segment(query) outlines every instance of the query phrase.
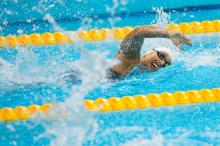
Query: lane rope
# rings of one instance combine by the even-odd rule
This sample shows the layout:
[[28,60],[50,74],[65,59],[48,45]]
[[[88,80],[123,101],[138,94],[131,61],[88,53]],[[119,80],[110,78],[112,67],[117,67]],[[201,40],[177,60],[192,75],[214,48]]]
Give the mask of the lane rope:
[[[42,34],[29,34],[31,35],[22,34],[18,36],[0,36],[0,48],[8,47],[23,46],[32,46],[51,45],[69,43],[74,43],[74,40],[72,40],[65,34],[61,32],[56,32],[52,33],[48,32],[46,32]],[[106,29],[108,28],[101,29],[95,30],[97,29],[92,29],[88,31],[83,30],[77,31],[68,31],[67,33],[76,35],[78,39],[81,39],[89,42],[90,41],[102,41],[108,39],[111,35],[111,38],[118,40],[122,39],[135,28],[133,27],[124,27],[122,28],[118,28]],[[212,20],[214,21],[190,22],[185,22],[178,24],[173,23],[169,24],[168,23],[167,29],[170,30],[177,32],[182,32],[186,34],[208,33],[216,32],[220,32],[220,20]]]
[[[193,104],[211,102],[216,102],[220,101],[220,88],[214,88],[212,89],[190,90],[189,90],[185,92],[178,91],[173,93],[166,92],[159,94],[138,95],[134,96],[125,96],[121,98],[117,97],[103,98],[98,98],[95,100],[83,100],[83,102],[85,106],[89,111],[96,112],[105,112],[118,111],[127,110],[142,109],[158,107],[173,106],[191,104]],[[18,106],[14,108],[10,108],[6,107],[0,109],[0,121],[6,121],[25,120],[29,119],[38,112],[47,113],[51,110],[53,109],[53,108],[52,104],[45,104],[41,106],[37,105],[31,105],[27,107],[23,106]]]

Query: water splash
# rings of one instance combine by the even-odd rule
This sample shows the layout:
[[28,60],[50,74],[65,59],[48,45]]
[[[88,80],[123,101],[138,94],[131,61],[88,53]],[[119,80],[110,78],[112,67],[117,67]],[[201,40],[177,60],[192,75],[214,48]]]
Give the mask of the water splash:
[[103,79],[105,75],[107,66],[109,62],[106,58],[106,52],[90,51],[84,46],[85,42],[79,39],[74,35],[68,33],[58,26],[55,21],[51,16],[47,14],[44,19],[48,20],[52,25],[54,30],[63,32],[76,42],[75,44],[77,48],[79,48],[81,55],[80,59],[74,62],[69,63],[69,67],[80,72],[78,75],[81,80],[81,85],[73,85],[71,94],[69,98],[65,100],[61,106],[58,106],[58,112],[61,108],[69,115],[65,119],[61,119],[62,122],[58,122],[56,121],[49,124],[45,124],[46,133],[51,136],[56,138],[52,140],[51,145],[72,145],[74,140],[74,145],[82,145],[85,139],[90,139],[96,132],[98,128],[96,121],[92,116],[92,114],[87,111],[83,105],[83,99],[91,89],[98,85],[99,81]]
[[163,7],[159,7],[161,8],[153,8],[153,11],[157,13],[156,20],[156,24],[154,25],[159,26],[163,28],[166,28],[170,20],[170,15],[164,11],[163,12]]
[[[187,56],[187,60],[186,58],[184,59],[183,60],[186,66],[186,68],[191,69],[195,69],[197,67],[201,66],[205,66],[220,67],[220,59],[219,54],[214,53],[205,51],[206,52],[201,52],[195,55],[195,54],[188,53],[184,53],[185,56]],[[218,51],[220,50],[220,48],[215,49]]]
[[127,2],[126,0],[113,0],[112,3],[113,1],[113,5],[105,5],[105,9],[107,13],[110,13],[110,17],[108,19],[109,22],[111,27],[114,27],[116,22],[119,22],[122,18],[117,16],[116,13],[117,15],[118,10],[124,12],[126,12],[126,8]]
[[153,135],[152,138],[145,138],[141,137],[130,140],[120,146],[147,146],[166,146],[176,146],[187,145],[192,146],[197,145],[210,146],[210,144],[209,143],[198,140],[194,140],[189,138],[191,133],[185,131],[184,133],[177,138],[178,137],[172,138],[174,139],[167,138],[161,134]]
[[[106,58],[106,52],[88,51],[83,40],[81,40],[76,37],[76,33],[71,33],[64,30],[58,26],[56,22],[50,14],[46,14],[44,18],[46,20],[52,25],[55,31],[61,31],[67,35],[76,42],[75,45],[80,51],[82,55],[80,59],[76,61],[72,62],[67,62],[67,66],[63,69],[70,69],[74,68],[80,71],[79,77],[81,78],[82,82],[80,85],[74,85],[72,88],[71,96],[62,103],[56,104],[57,108],[50,114],[56,116],[56,119],[49,122],[37,121],[36,124],[43,124],[46,130],[46,132],[39,137],[47,137],[52,138],[51,145],[82,145],[85,140],[93,140],[99,128],[96,120],[91,113],[87,112],[82,104],[82,99],[87,95],[90,90],[99,85],[99,81],[105,76],[105,71],[109,63],[109,62]],[[15,65],[15,68],[11,67],[11,65],[6,62],[2,61],[4,65],[3,70],[10,73],[17,73],[21,71],[17,68],[24,68],[35,69],[24,74],[22,72],[15,77],[12,74],[11,76],[7,73],[7,77],[10,77],[10,79],[16,78],[16,81],[24,84],[23,80],[32,81],[54,81],[54,76],[50,76],[51,78],[42,73],[50,72],[50,75],[54,73],[57,76],[59,76],[59,71],[63,70],[62,66],[63,64],[52,66],[49,70],[45,70],[54,62],[51,62],[41,68],[37,68],[38,63],[35,61],[39,59],[30,51],[26,50],[20,50],[19,55],[21,59],[18,58]],[[159,134],[149,138],[142,137],[135,139],[126,141],[124,145],[163,145],[164,141],[167,141],[166,138]],[[208,55],[208,58],[205,58],[209,66],[217,63],[218,57],[210,60],[210,58],[216,57],[215,54],[210,54],[206,52],[203,52],[189,62],[196,63],[191,67],[195,67],[199,65],[208,65],[206,64],[201,64],[201,56]],[[104,135],[111,135],[115,131],[126,134],[130,132],[143,131],[140,127],[130,127],[123,126],[113,129],[108,129]],[[146,42],[144,46],[149,48],[149,46],[153,48],[158,46],[158,44],[164,46],[169,47],[176,49],[168,40],[160,40],[153,39]],[[157,24],[162,27],[168,23],[169,19],[166,13],[162,12],[164,11],[160,9],[158,10],[158,17]],[[185,60],[181,60],[187,63],[187,59],[195,57],[190,54],[185,53]],[[118,5],[117,1],[114,1],[115,3],[112,10],[111,9],[113,17],[116,13],[114,12]],[[90,19],[84,19],[88,26],[91,24],[92,20]],[[178,144],[179,138],[174,142],[172,142],[168,145]],[[55,5],[51,5],[45,9],[49,9]],[[111,24],[113,27],[115,21],[112,21]],[[64,55],[61,48],[61,56]],[[193,141],[191,141],[183,144],[189,144]],[[56,113],[61,113],[61,111],[63,115],[59,115]],[[60,59],[58,56],[53,59]],[[44,11],[41,10],[41,13],[44,14]],[[57,70],[52,68],[59,68]],[[57,80],[54,82],[58,84]],[[44,9],[45,7],[40,8]],[[32,77],[34,74],[34,78]]]
[[163,143],[164,139],[161,135],[157,135],[155,136],[151,139],[139,138],[137,138],[130,140],[120,146],[147,146],[145,145],[150,146],[163,146]]
[[[192,48],[190,50],[184,51],[180,54],[179,53],[177,61],[182,62],[184,62],[185,66],[188,70],[196,69],[198,67],[220,67],[219,65],[220,61],[220,51],[219,44],[214,41],[217,39],[218,41],[219,35],[214,33],[215,34],[205,34],[194,36],[190,36],[192,39],[192,43],[194,44],[198,43],[201,45],[197,46],[192,46]],[[213,41],[217,44],[215,45],[209,45],[211,46],[204,45],[205,43],[202,42],[206,42],[206,44],[211,44],[213,43]]]

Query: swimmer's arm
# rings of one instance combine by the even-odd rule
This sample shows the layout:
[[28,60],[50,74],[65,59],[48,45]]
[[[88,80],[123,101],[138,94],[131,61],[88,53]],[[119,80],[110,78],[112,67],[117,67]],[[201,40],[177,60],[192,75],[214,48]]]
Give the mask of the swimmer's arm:
[[123,39],[119,52],[116,54],[115,58],[121,62],[116,65],[114,65],[111,69],[116,72],[125,75],[129,73],[133,68],[135,66],[139,63],[140,59],[140,51],[142,47],[144,42],[144,38],[158,38],[156,37],[165,38],[169,38],[175,45],[179,47],[179,49],[182,49],[182,43],[184,43],[188,45],[192,45],[189,39],[185,37],[183,33],[177,33],[169,30],[154,26],[140,26],[138,27],[137,27]]
[[140,51],[142,47],[144,42],[144,38],[154,38],[158,37],[165,38],[169,38],[171,32],[165,29],[159,27],[153,26],[141,26],[137,27],[123,39],[120,50],[118,53],[122,55],[124,57],[128,59],[139,59],[140,57]]
[[152,26],[138,26],[140,27],[136,27],[134,31],[135,31],[134,35],[133,33],[134,37],[149,38],[154,38],[158,37],[165,38],[169,38],[169,37],[172,32],[166,29],[160,27]]
[[127,74],[132,70],[134,66],[135,66],[139,63],[140,59],[140,51],[144,42],[144,38],[164,37],[168,37],[168,35],[169,31],[162,29],[158,27],[152,26],[139,26],[141,27],[137,27],[123,39],[119,52],[116,54],[115,58],[120,61],[118,64],[115,65],[110,69],[120,74],[126,75]]
[[154,26],[141,26],[136,29],[139,31],[136,31],[136,35],[141,37],[144,38],[154,38],[158,37],[163,38],[169,38],[174,44],[175,45],[180,49],[184,48],[182,47],[182,43],[184,43],[190,46],[192,45],[189,39],[182,33],[174,32],[169,30]]
[[138,27],[137,27],[130,33],[125,37],[121,44],[121,47],[119,53],[128,59],[136,59],[140,58],[140,51],[144,42],[144,38],[169,38],[175,45],[181,49],[183,48],[181,44],[184,43],[188,45],[191,45],[191,43],[189,39],[185,37],[186,36],[182,33],[178,33],[162,28],[154,26],[140,26]]

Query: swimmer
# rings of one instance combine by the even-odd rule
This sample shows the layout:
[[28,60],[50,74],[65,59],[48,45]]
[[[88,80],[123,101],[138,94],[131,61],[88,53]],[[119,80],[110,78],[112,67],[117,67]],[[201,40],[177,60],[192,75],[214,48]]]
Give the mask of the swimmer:
[[[124,38],[121,44],[120,49],[116,55],[115,54],[115,59],[119,60],[120,62],[109,69],[107,71],[107,78],[111,81],[117,80],[121,79],[127,75],[132,71],[135,66],[141,66],[141,68],[145,68],[149,71],[155,71],[161,68],[163,68],[171,64],[171,55],[166,49],[158,48],[153,49],[143,56],[139,55],[144,42],[145,37],[146,38],[158,38],[156,37],[164,38],[168,38],[180,49],[182,49],[182,43],[184,43],[188,45],[192,45],[189,39],[184,36],[184,34],[180,33],[176,33],[159,27],[153,26],[140,26],[138,27],[137,27],[130,33]],[[65,71],[61,74],[59,79],[55,80],[55,82],[59,82],[62,80],[73,83],[79,83],[81,79],[77,76],[80,74],[80,71],[76,71],[73,69],[69,71]],[[15,68],[11,64],[1,59],[0,60],[0,67],[6,66],[7,68],[11,69]],[[34,84],[40,85],[44,83],[43,82],[38,82]],[[31,83],[26,84],[29,85],[33,83]],[[17,83],[15,84],[19,84],[21,83]]]
[[185,35],[181,33],[177,33],[169,30],[154,26],[140,26],[138,27],[137,27],[125,37],[121,43],[120,49],[116,55],[115,54],[115,59],[119,60],[119,63],[111,67],[107,72],[107,78],[111,80],[117,80],[121,79],[130,73],[135,66],[139,65],[147,69],[147,70],[152,72],[170,65],[172,61],[170,53],[165,49],[157,48],[153,49],[143,56],[139,55],[144,42],[145,37],[146,38],[157,38],[157,37],[170,39],[179,49],[183,49],[182,43],[183,44],[184,43],[190,46],[192,45],[189,39],[185,37]]

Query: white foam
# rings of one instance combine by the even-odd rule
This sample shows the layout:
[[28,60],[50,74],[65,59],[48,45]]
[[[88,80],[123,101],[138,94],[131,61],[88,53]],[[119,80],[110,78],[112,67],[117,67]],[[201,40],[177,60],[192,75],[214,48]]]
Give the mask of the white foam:
[[155,136],[151,139],[140,138],[136,138],[132,140],[128,141],[120,146],[163,146],[163,144],[164,138],[160,135],[156,135],[158,136]]

